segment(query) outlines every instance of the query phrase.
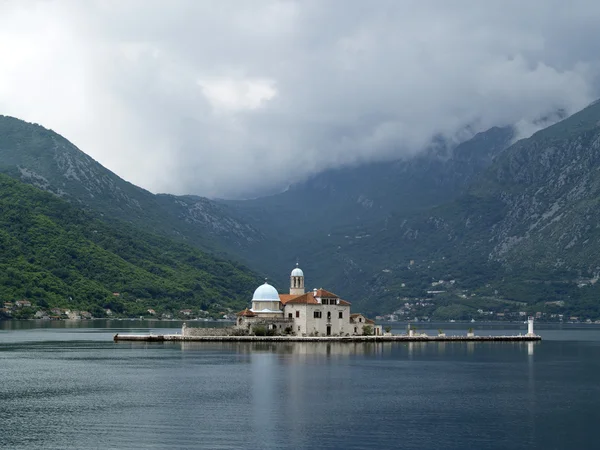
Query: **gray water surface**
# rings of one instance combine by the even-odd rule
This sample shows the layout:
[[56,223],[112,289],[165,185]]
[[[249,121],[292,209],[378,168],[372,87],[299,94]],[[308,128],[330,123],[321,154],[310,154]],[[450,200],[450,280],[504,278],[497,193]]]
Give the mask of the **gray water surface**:
[[[575,449],[600,448],[600,329],[595,326],[537,329],[545,340],[537,343],[228,343],[112,343],[114,333],[173,332],[178,323],[116,322],[0,322],[0,447],[20,449],[146,448],[150,449],[235,448],[268,449],[395,449]],[[480,326],[479,334],[519,334],[521,326]]]

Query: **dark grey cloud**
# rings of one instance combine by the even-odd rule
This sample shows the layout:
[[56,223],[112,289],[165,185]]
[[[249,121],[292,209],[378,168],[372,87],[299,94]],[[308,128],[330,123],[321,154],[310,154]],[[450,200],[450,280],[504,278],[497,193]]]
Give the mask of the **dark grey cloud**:
[[571,113],[598,97],[600,4],[587,1],[403,1],[323,0],[305,1],[157,1],[53,1],[0,2],[0,112],[47,125],[74,141],[83,150],[126,179],[151,190],[227,197],[253,195],[260,191],[280,188],[322,169],[365,161],[400,157],[421,151],[435,135],[457,140],[464,139],[467,125],[474,132],[496,125],[518,123],[523,136],[535,131],[537,119],[561,108]]

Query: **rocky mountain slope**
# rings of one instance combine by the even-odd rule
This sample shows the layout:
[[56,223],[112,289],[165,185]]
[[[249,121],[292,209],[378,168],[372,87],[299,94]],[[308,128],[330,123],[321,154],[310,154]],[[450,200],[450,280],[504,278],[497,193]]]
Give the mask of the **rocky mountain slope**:
[[0,171],[20,180],[52,193],[80,207],[102,213],[106,220],[123,220],[139,226],[146,230],[182,240],[200,248],[218,252],[239,252],[252,243],[264,239],[263,235],[254,228],[231,217],[224,207],[205,198],[192,196],[155,195],[124,180],[102,166],[61,136],[40,126],[5,116],[0,116]]
[[[379,225],[370,227],[364,232],[368,237],[348,243],[339,232],[334,238],[338,257],[355,263],[357,267],[353,274],[365,288],[365,302],[393,308],[400,303],[399,298],[425,291],[440,280],[454,279],[455,300],[459,298],[458,287],[483,298],[534,304],[538,311],[559,309],[565,313],[594,318],[600,317],[599,291],[596,281],[600,273],[600,208],[600,103],[595,103],[578,113],[513,145],[498,156],[490,167],[474,180],[466,192],[451,202],[414,214],[405,214],[401,211]],[[471,311],[478,304],[470,301]]]

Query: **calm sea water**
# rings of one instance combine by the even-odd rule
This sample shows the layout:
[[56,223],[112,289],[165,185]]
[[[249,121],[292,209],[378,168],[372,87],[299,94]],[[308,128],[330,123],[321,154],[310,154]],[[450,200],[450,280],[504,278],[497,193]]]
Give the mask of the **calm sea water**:
[[[600,328],[590,326],[538,329],[544,340],[538,343],[397,343],[373,344],[310,343],[276,344],[218,343],[112,343],[114,333],[165,332],[178,323],[116,322],[27,322],[0,322],[0,447],[19,449],[77,449],[98,448],[191,449],[195,448],[306,449],[577,449],[600,448]],[[524,326],[486,326],[478,334],[524,333]],[[469,326],[453,324],[459,331]]]

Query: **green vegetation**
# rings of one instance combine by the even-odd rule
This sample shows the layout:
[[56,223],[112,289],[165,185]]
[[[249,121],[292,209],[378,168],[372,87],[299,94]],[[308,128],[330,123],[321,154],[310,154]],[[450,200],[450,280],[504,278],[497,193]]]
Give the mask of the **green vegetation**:
[[145,231],[189,244],[203,250],[226,256],[244,250],[248,242],[262,238],[256,231],[232,218],[225,208],[205,198],[193,196],[156,195],[124,180],[95,161],[62,136],[42,126],[25,122],[16,118],[0,115],[0,172],[57,195],[80,208],[93,212],[102,220],[109,223],[124,221]]
[[176,312],[182,307],[214,313],[225,311],[228,305],[243,303],[252,290],[253,277],[242,268],[156,236],[169,236],[199,248],[230,254],[264,272],[280,289],[288,284],[287,271],[298,256],[306,272],[308,286],[329,288],[352,303],[352,309],[370,316],[401,310],[403,319],[460,320],[513,319],[538,313],[546,319],[600,319],[600,226],[600,145],[600,103],[596,103],[563,121],[509,147],[514,132],[509,128],[493,128],[452,149],[434,149],[414,159],[329,171],[279,194],[255,200],[217,203],[194,196],[153,195],[115,176],[53,131],[0,115],[0,171],[56,194],[90,212],[86,214],[55,199],[47,211],[28,198],[23,204],[14,194],[0,226],[0,292],[6,300],[29,298],[38,306],[83,304],[96,315],[108,308],[120,314],[144,314],[147,309]]
[[267,328],[266,326],[262,325],[258,325],[252,328],[252,330],[255,336],[273,336],[277,335],[277,330],[273,328]]
[[[141,231],[128,224],[116,222],[109,226],[90,213],[85,212],[54,196],[0,174],[0,299],[5,303],[27,298],[35,307],[50,308],[56,307],[85,310],[100,318],[110,309],[113,314],[133,316],[148,315],[147,309],[154,309],[157,314],[168,312],[176,315],[185,307],[197,314],[202,310],[213,316],[227,312],[227,308],[241,309],[259,280],[246,269],[234,263],[216,258],[181,243]],[[21,309],[14,314],[26,315],[26,309]]]

